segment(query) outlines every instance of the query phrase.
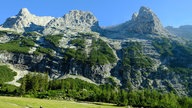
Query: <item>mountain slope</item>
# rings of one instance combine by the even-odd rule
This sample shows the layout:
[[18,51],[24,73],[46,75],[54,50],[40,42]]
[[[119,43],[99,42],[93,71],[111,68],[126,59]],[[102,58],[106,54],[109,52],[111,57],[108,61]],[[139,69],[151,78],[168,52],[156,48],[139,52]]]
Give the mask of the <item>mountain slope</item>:
[[[11,31],[0,31],[0,62],[13,64],[18,67],[29,71],[44,72],[48,72],[51,79],[56,79],[65,78],[65,76],[76,75],[85,77],[98,84],[103,84],[107,83],[122,87],[127,90],[138,90],[148,88],[159,90],[163,92],[173,92],[180,95],[192,95],[191,86],[192,77],[188,77],[192,75],[192,48],[191,50],[192,43],[173,36],[164,29],[156,15],[149,9],[145,7],[141,7],[138,15],[134,14],[132,20],[129,21],[114,27],[103,29],[99,27],[96,17],[94,17],[92,13],[75,10],[70,12],[62,17],[52,19],[43,29],[43,34],[35,32],[30,32],[18,33]],[[120,39],[110,39],[112,38],[122,38]],[[24,19],[19,22],[27,21]],[[30,13],[24,12],[25,14]]]

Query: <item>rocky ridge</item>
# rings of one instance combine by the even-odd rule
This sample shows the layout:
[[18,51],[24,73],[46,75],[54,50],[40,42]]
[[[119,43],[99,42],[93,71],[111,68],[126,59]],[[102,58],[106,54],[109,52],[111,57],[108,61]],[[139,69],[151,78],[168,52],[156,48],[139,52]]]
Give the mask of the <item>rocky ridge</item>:
[[70,30],[75,31],[85,31],[83,32],[94,30],[92,31],[96,30],[100,28],[98,24],[98,22],[96,18],[92,13],[88,12],[86,12],[78,10],[74,10],[70,11],[67,15],[66,13],[63,17],[57,18],[56,18],[50,21],[46,26],[44,31],[42,32],[45,34],[56,34],[63,33]]
[[21,9],[19,13],[15,16],[8,18],[2,26],[1,29],[8,29],[17,31],[22,32],[37,31],[46,35],[49,34],[58,34],[63,33],[67,31],[75,32],[80,31],[86,31],[84,32],[91,31],[95,31],[100,33],[105,36],[112,38],[121,38],[130,37],[130,35],[141,34],[139,35],[145,34],[162,35],[166,36],[170,34],[163,28],[163,27],[160,21],[154,12],[150,9],[146,7],[141,7],[138,13],[134,13],[131,20],[116,26],[104,28],[104,29],[101,28],[97,19],[91,12],[86,12],[78,10],[73,10],[66,14],[62,17],[57,18],[51,17],[42,17],[36,16],[32,14],[25,8]]
[[42,31],[44,26],[51,20],[55,17],[46,16],[42,17],[41,17],[34,15],[29,12],[27,8],[22,8],[16,16],[13,16],[9,18],[3,23],[2,28],[6,28],[14,30],[18,32],[24,32],[24,31],[28,32],[33,31],[37,31],[41,32]]

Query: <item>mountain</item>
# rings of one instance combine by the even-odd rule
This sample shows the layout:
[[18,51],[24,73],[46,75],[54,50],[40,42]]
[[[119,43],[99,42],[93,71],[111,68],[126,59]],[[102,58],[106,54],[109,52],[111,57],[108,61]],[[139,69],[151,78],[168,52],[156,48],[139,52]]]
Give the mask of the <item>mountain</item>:
[[9,18],[4,22],[2,26],[3,28],[7,28],[15,30],[19,32],[22,32],[27,31],[25,32],[34,31],[39,31],[39,32],[43,30],[44,26],[51,20],[55,17],[51,17],[47,16],[43,17],[36,16],[30,13],[27,8],[22,8],[16,16],[13,16]]
[[17,31],[26,32],[33,31],[37,31],[44,34],[58,34],[63,33],[70,30],[73,31],[75,30],[80,31],[95,31],[107,37],[114,38],[124,38],[129,37],[136,34],[141,35],[145,34],[162,35],[166,36],[170,34],[163,28],[159,19],[154,12],[150,9],[146,7],[141,7],[138,13],[134,13],[131,20],[116,26],[111,27],[107,27],[103,29],[99,26],[99,23],[96,17],[90,12],[86,12],[78,10],[73,10],[66,14],[62,17],[57,18],[49,17],[42,17],[36,16],[32,14],[25,8],[21,9],[19,13],[15,16],[8,18],[2,26],[4,28],[9,28]]
[[128,26],[127,24],[127,28],[128,32],[138,33],[145,34],[152,34],[165,35],[166,33],[166,32],[161,23],[159,19],[156,15],[157,14],[153,13],[151,9],[145,7],[141,7],[138,14],[137,13],[133,14],[131,21],[130,21]]
[[71,11],[67,14],[66,14],[62,17],[53,19],[47,24],[44,31],[42,32],[45,34],[58,34],[66,31],[70,29],[80,31],[89,31],[94,30],[92,31],[100,29],[98,22],[96,18],[92,13],[88,12],[81,11],[77,10],[73,10]]
[[182,38],[187,39],[188,39],[192,40],[192,25],[183,25],[185,26],[181,26],[177,28],[175,28],[171,26],[166,27],[167,30],[174,35],[175,35]]
[[[13,28],[15,31],[0,31],[0,62],[6,64],[11,64],[20,69],[32,72],[47,72],[51,80],[52,79],[64,79],[69,77],[82,79],[95,84],[109,84],[121,87],[126,90],[140,90],[148,88],[157,90],[163,92],[173,92],[179,95],[192,96],[192,87],[190,82],[192,81],[192,45],[191,41],[181,39],[171,34],[163,28],[157,16],[152,10],[146,7],[141,7],[138,14],[133,14],[133,15],[131,20],[116,26],[104,28],[101,28],[97,19],[92,13],[78,10],[73,10],[61,17],[57,18],[49,17],[47,21],[47,17],[36,17],[35,15],[31,15],[26,9],[22,9],[15,17],[8,18],[2,27]],[[34,30],[38,32],[28,32]],[[24,32],[19,33],[16,31],[22,31]],[[35,24],[35,26],[30,26],[31,24]]]
[[[114,38],[122,38],[129,37],[134,34],[140,34],[138,35],[149,34],[158,35],[162,35],[166,36],[169,35],[169,32],[164,29],[159,19],[154,12],[150,9],[146,7],[141,7],[138,13],[134,13],[131,20],[116,26],[105,28],[107,33],[106,34],[104,33],[107,37],[110,37],[113,32],[115,32],[113,39]],[[119,36],[116,34],[120,34]]]

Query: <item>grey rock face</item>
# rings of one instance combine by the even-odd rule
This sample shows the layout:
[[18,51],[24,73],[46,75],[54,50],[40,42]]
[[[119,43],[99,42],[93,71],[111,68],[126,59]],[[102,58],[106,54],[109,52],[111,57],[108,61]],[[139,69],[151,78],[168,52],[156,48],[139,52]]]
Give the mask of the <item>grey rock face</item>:
[[132,32],[144,34],[166,34],[166,32],[161,24],[160,20],[159,19],[155,14],[156,13],[151,12],[153,11],[151,10],[150,9],[145,7],[141,7],[139,11],[138,16],[137,14],[133,14],[132,20],[127,24],[129,24],[127,28],[129,32]]
[[109,77],[111,76],[110,70],[113,68],[113,65],[109,64],[103,65],[98,65],[92,66],[88,64],[82,64],[84,63],[74,61],[74,59],[71,59],[68,64],[64,64],[62,59],[58,59],[57,57],[52,58],[52,60],[49,60],[49,57],[41,55],[35,56],[36,55],[26,54],[11,53],[5,52],[1,52],[0,55],[0,63],[10,63],[15,65],[16,66],[17,64],[17,68],[24,69],[31,71],[45,72],[49,72],[51,74],[49,74],[51,78],[58,78],[64,75],[70,74],[71,75],[80,75],[90,79],[95,82],[101,84],[105,83],[105,80]]
[[170,35],[168,31],[165,30],[161,23],[159,19],[156,15],[152,10],[146,7],[141,7],[139,11],[139,13],[134,13],[131,20],[121,24],[117,25],[118,26],[108,27],[104,28],[104,33],[102,34],[106,36],[107,37],[114,38],[118,38],[137,37],[138,39],[138,35],[149,35],[147,34],[154,35],[162,35],[166,36]]
[[44,28],[42,27],[45,26],[49,21],[53,19],[53,17],[49,17],[49,16],[42,17],[36,16],[32,14],[27,10],[29,9],[23,8],[23,10],[22,8],[16,16],[11,16],[13,17],[8,18],[2,26],[4,28],[9,28],[15,30],[19,32],[30,31],[40,31]]
[[68,30],[83,31],[87,31],[100,29],[99,28],[98,22],[96,18],[92,13],[88,12],[81,11],[77,10],[73,10],[71,11],[67,14],[60,18],[56,18],[50,21],[46,26],[44,31],[42,32],[45,34],[58,34],[63,32],[64,31]]

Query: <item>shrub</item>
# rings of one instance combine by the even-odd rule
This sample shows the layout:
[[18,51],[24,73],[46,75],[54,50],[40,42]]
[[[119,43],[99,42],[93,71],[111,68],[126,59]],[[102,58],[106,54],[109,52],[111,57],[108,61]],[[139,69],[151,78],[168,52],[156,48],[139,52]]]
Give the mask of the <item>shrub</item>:
[[48,41],[56,47],[59,45],[59,40],[64,36],[62,35],[49,35],[45,37],[45,41],[46,39]]
[[53,55],[53,50],[49,48],[38,47],[34,53],[37,55],[41,53],[47,54],[51,56]]
[[78,39],[71,40],[71,44],[73,44],[75,46],[83,48],[85,47],[85,41],[86,40],[82,39],[76,38]]
[[0,50],[5,50],[9,52],[22,53],[28,53],[31,46],[32,47],[33,47],[35,43],[31,38],[27,38],[23,37],[24,38],[21,38],[17,40],[13,40],[9,42],[1,44],[0,45]]
[[1,67],[0,65],[0,84],[3,84],[5,82],[12,81],[14,78],[15,75],[16,77],[17,73],[8,68],[6,65],[2,65]]

